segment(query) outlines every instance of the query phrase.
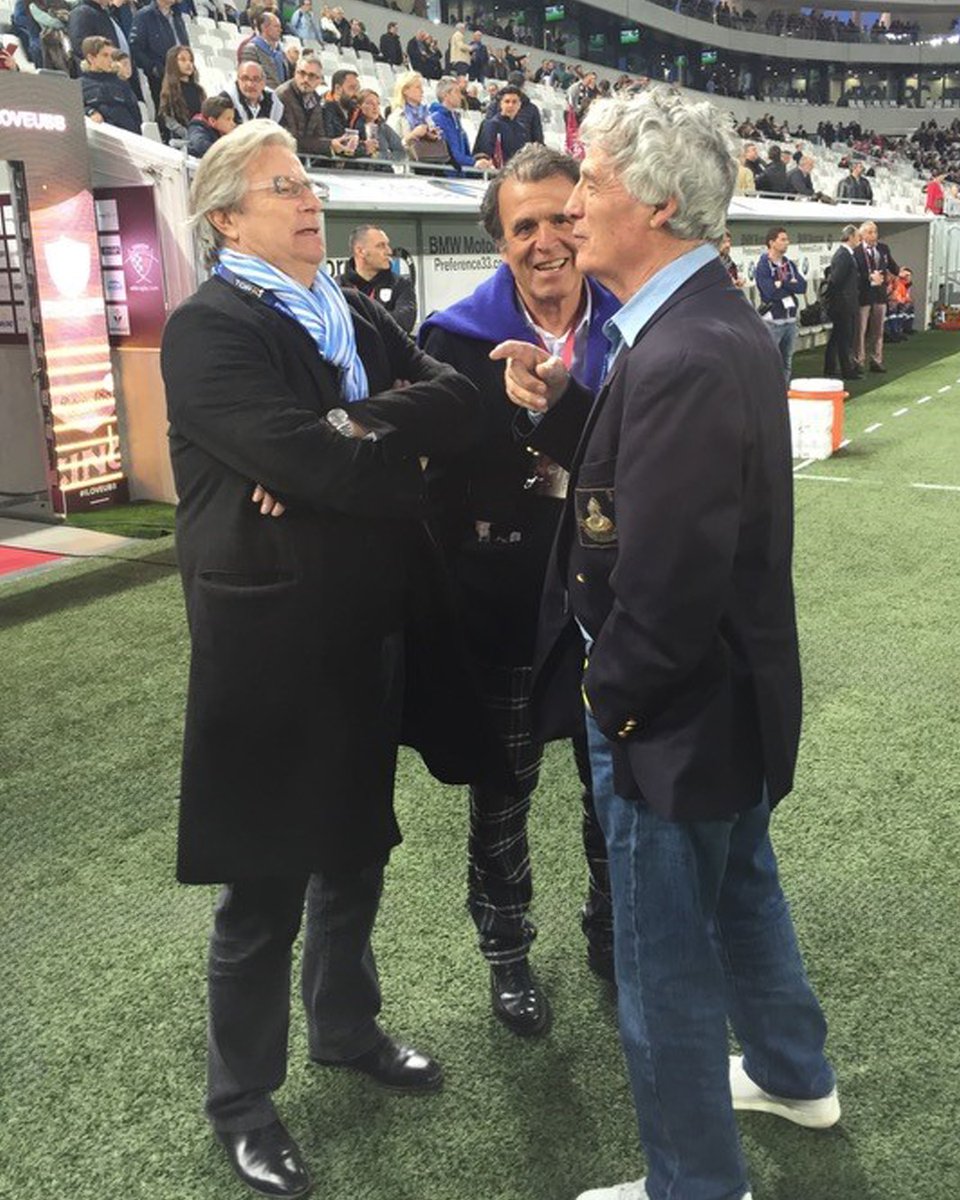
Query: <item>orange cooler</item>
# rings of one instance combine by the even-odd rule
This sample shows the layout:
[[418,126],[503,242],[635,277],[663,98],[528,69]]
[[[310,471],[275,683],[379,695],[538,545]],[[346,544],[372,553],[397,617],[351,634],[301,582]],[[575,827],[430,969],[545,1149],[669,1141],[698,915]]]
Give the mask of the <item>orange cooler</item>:
[[788,394],[789,400],[799,400],[818,401],[832,404],[832,450],[836,451],[843,440],[843,428],[844,402],[848,395],[843,388],[843,382],[837,379],[817,378],[798,378],[792,380]]

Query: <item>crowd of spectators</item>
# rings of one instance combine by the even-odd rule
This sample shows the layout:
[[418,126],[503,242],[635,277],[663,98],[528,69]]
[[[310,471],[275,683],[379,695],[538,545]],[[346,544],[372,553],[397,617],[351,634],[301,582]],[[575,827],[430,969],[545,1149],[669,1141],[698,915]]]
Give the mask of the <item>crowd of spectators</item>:
[[862,25],[851,17],[845,19],[814,9],[809,12],[772,10],[763,21],[751,8],[739,9],[726,0],[653,0],[659,5],[681,15],[735,29],[814,40],[862,43],[890,42],[916,44],[920,41],[921,30],[918,23],[898,20],[886,21],[881,19],[868,26]]

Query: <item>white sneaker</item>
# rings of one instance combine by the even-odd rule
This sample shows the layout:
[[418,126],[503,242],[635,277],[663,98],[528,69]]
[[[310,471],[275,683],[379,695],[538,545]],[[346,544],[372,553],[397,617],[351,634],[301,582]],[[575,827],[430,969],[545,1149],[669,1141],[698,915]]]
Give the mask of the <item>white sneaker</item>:
[[[580,1194],[576,1200],[649,1200],[644,1178],[635,1182],[622,1184],[608,1188],[594,1189]],[[747,1192],[741,1200],[752,1200],[752,1194]]]
[[783,1098],[766,1092],[753,1082],[744,1070],[742,1056],[730,1056],[730,1084],[734,1110],[764,1112],[777,1115],[801,1126],[814,1129],[826,1129],[836,1124],[840,1118],[841,1111],[836,1087],[827,1095],[821,1098],[806,1100]]
[[645,1185],[645,1178],[634,1182],[621,1184],[606,1188],[593,1189],[579,1195],[576,1200],[649,1200]]

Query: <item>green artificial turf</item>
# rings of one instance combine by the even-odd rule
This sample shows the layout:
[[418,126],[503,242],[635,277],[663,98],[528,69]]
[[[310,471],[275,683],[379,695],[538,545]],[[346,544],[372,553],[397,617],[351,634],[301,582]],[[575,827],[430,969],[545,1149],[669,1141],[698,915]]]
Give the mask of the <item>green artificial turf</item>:
[[[960,492],[919,490],[916,481],[960,486],[960,355],[940,356],[949,335],[932,334],[922,369],[876,377],[846,408],[849,448],[798,471],[796,573],[806,692],[804,736],[795,792],[774,818],[775,841],[808,967],[828,1013],[844,1111],[840,1127],[818,1135],[758,1114],[739,1119],[756,1200],[955,1200],[960,1193],[957,899],[960,889],[958,661],[960,657]],[[168,540],[119,562],[78,564],[0,586],[0,634],[5,721],[0,747],[0,832],[4,853],[0,941],[5,969],[0,996],[0,1196],[5,1200],[240,1200],[246,1193],[229,1173],[202,1120],[205,943],[215,890],[173,883],[178,755],[188,650],[182,603]],[[576,774],[567,747],[550,748],[530,823],[540,932],[533,956],[557,1013],[552,1034],[532,1043],[513,1038],[489,1014],[487,978],[464,907],[466,810],[462,791],[436,785],[410,753],[401,757],[397,802],[407,841],[392,858],[376,941],[388,1028],[437,1053],[447,1069],[446,1090],[425,1099],[384,1095],[362,1079],[308,1065],[301,1013],[294,1011],[289,1078],[277,1101],[316,1175],[316,1200],[571,1200],[584,1188],[638,1177],[643,1171],[609,997],[587,970],[577,918],[584,888]],[[889,350],[917,356],[924,341]]]
[[128,504],[100,508],[87,512],[80,512],[68,515],[67,524],[117,536],[132,538],[155,539],[174,533],[175,505],[151,501],[135,501]]

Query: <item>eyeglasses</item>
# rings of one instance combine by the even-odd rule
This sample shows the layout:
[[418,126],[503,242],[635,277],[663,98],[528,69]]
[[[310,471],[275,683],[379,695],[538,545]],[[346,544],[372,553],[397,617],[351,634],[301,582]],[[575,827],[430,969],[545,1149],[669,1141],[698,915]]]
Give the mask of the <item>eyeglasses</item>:
[[323,77],[321,73],[298,69],[295,74],[304,78],[319,82],[322,81]]
[[326,185],[308,179],[296,178],[281,175],[265,181],[249,185],[248,191],[271,189],[280,198],[298,199],[304,191],[308,191],[319,200],[324,201],[329,198],[329,190]]

